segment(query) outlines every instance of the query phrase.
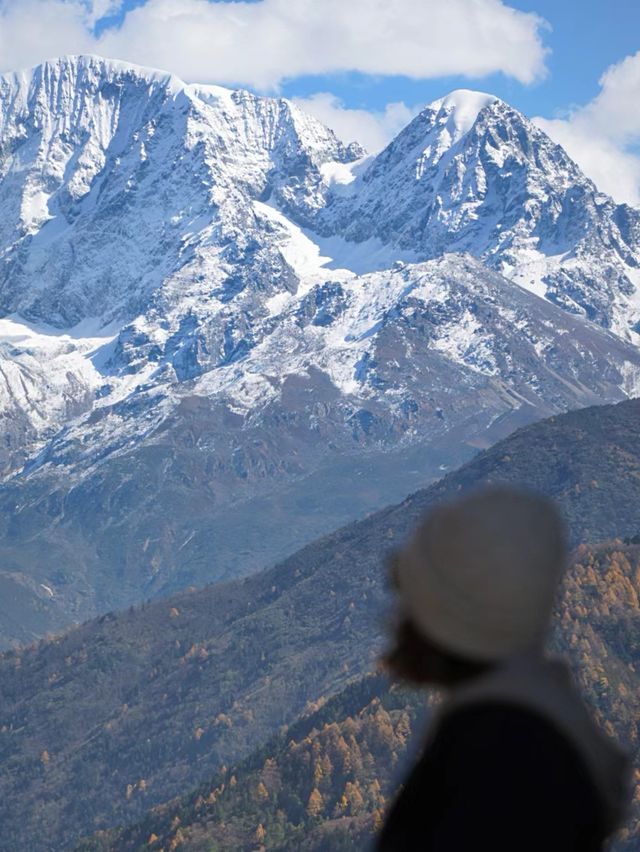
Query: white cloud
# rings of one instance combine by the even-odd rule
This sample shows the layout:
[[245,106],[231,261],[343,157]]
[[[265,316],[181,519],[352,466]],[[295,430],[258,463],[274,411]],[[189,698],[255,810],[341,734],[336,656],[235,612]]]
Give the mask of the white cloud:
[[570,155],[599,188],[619,201],[625,201],[632,204],[640,204],[640,155],[636,153],[640,140],[640,111],[636,108],[640,98],[640,51],[607,69],[600,80],[600,92],[590,103],[572,111],[567,118],[548,119],[536,117],[535,122],[556,141],[564,147]]
[[38,0],[21,0],[21,2],[5,2],[0,5],[0,56],[3,70],[16,70],[35,64],[43,59],[66,53],[90,52],[94,47],[95,41],[92,37],[85,18],[87,10],[83,4],[52,0],[43,3]]
[[91,32],[92,21],[121,4],[115,0],[0,0],[0,57],[5,70],[32,65],[57,54],[89,51],[173,71],[188,81],[238,83],[264,89],[276,89],[285,79],[303,75],[332,73],[355,70],[371,74],[397,74],[419,79],[455,74],[477,77],[500,71],[526,84],[543,76],[546,51],[541,40],[542,19],[534,14],[517,11],[500,0],[311,0],[262,0],[256,3],[200,0],[147,0],[146,4],[128,12],[119,28],[108,29],[97,39]]
[[332,129],[341,140],[346,143],[354,141],[360,142],[369,153],[376,153],[386,146],[411,120],[418,112],[420,108],[410,108],[403,102],[388,103],[383,111],[370,111],[363,109],[348,109],[339,98],[329,92],[321,92],[306,98],[293,98],[296,104]]

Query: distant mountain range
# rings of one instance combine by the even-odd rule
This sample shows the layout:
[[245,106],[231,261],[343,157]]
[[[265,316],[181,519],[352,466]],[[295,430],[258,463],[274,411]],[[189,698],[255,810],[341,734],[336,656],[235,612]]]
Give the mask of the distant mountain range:
[[326,128],[285,100],[184,83],[168,74],[88,56],[66,57],[0,79],[0,468],[0,643],[25,642],[96,614],[193,585],[249,573],[274,562],[315,538],[403,496],[525,423],[581,406],[622,400],[640,391],[640,212],[600,194],[563,151],[515,109],[488,95],[460,90],[430,105],[376,158],[355,145],[345,146]]
[[[221,766],[234,767],[281,729],[371,670],[382,645],[388,602],[383,557],[406,537],[424,511],[437,502],[489,481],[526,484],[557,500],[569,524],[575,562],[566,584],[555,645],[571,656],[584,689],[603,722],[636,749],[639,686],[636,668],[640,652],[640,552],[636,544],[605,543],[614,538],[640,541],[640,400],[567,413],[523,428],[436,483],[402,502],[311,544],[276,567],[244,579],[187,592],[118,614],[105,615],[51,641],[0,656],[0,819],[3,849],[19,852],[28,844],[33,852],[72,848],[75,841],[100,829],[137,822],[152,807],[203,785],[218,785]],[[160,836],[173,836],[175,811],[184,808],[185,826],[198,821],[191,803],[172,806],[142,823]],[[244,811],[241,798],[228,801],[234,821]],[[215,821],[207,840],[216,839],[216,810],[203,809],[202,816]],[[250,816],[274,814],[251,804]],[[346,713],[360,712],[351,698]],[[233,821],[230,830],[243,832],[242,825]]]

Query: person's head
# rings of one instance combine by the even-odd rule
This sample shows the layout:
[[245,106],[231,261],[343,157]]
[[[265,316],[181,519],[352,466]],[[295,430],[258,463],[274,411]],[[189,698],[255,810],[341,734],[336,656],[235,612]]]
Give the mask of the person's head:
[[394,646],[384,660],[394,674],[413,682],[449,685],[474,675],[513,656],[530,652],[543,652],[557,587],[566,563],[565,527],[551,501],[526,491],[505,487],[491,487],[437,508],[426,517],[406,547],[394,557],[392,564],[393,581],[398,595],[399,617]]

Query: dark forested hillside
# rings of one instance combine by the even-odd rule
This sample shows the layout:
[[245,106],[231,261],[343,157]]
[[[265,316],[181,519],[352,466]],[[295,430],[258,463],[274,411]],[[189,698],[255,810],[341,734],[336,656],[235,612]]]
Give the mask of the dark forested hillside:
[[[104,616],[61,637],[0,657],[0,799],[1,849],[12,850],[45,850],[66,849],[83,834],[137,820],[152,807],[203,783],[224,766],[240,761],[313,703],[327,698],[371,669],[379,648],[386,596],[382,557],[404,538],[428,505],[486,480],[523,482],[557,498],[569,522],[573,544],[636,535],[640,530],[640,400],[566,414],[523,429],[427,490],[313,544],[276,567],[244,580],[186,593],[117,615]],[[631,588],[638,592],[636,574],[624,586],[629,599],[612,614],[606,612],[608,582],[601,584],[596,574],[574,591],[575,616],[586,620],[583,633],[565,623],[564,641],[588,659],[605,660],[599,679],[598,706],[609,723],[631,705],[617,685],[634,695],[633,666],[638,659],[636,610]],[[606,644],[607,656],[595,656],[591,644]]]
[[[237,766],[228,768],[181,800],[174,800],[154,810],[139,825],[88,840],[80,846],[84,852],[131,852],[144,848],[195,852],[217,850],[253,850],[263,846],[270,850],[363,850],[383,818],[385,809],[425,726],[427,703],[424,694],[391,686],[380,676],[369,676],[346,689],[315,712],[311,712]],[[640,677],[635,664],[640,655],[640,547],[613,541],[596,547],[580,546],[576,551],[558,610],[558,627],[553,641],[554,649],[567,654],[581,686],[602,725],[637,756],[640,707]],[[640,842],[640,778],[635,778],[636,793],[632,816],[618,838],[617,849],[636,850]]]

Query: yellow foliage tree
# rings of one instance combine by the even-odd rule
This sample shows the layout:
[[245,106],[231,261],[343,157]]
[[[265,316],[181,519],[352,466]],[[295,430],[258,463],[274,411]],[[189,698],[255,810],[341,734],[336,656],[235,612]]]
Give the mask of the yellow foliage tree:
[[375,811],[374,816],[374,832],[378,832],[381,828],[383,824],[383,812],[380,808]]
[[334,813],[334,816],[338,817],[346,813],[349,803],[345,794],[343,793],[339,801],[336,805]]
[[324,805],[323,797],[317,788],[314,788],[310,794],[307,806],[307,814],[312,818],[318,817],[322,812]]
[[349,808],[352,815],[357,815],[362,812],[364,805],[364,800],[357,781],[346,783],[344,794],[349,804]]

